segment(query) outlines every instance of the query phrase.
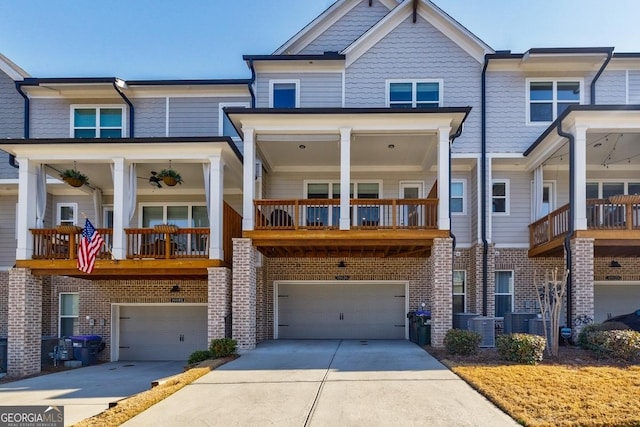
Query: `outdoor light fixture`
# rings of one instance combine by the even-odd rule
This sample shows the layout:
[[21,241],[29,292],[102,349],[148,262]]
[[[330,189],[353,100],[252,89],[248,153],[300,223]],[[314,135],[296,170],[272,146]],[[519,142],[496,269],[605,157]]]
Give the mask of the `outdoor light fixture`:
[[171,288],[170,292],[173,293],[175,293],[180,292],[180,288],[179,285],[175,285]]
[[302,150],[306,149],[306,145],[302,144],[300,144],[299,147],[299,149],[304,149]]
[[609,265],[609,267],[614,268],[620,268],[621,266],[621,265],[618,261],[614,260],[612,260]]
[[390,149],[394,149],[395,147],[395,145],[393,144],[389,144],[388,147]]
[[337,268],[346,268],[346,264],[344,260],[341,260],[338,264]]

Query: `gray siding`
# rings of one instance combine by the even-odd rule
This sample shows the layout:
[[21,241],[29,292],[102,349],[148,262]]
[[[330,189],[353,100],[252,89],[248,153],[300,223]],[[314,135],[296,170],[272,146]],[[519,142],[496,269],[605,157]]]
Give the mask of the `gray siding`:
[[15,232],[16,210],[17,196],[0,196],[0,268],[5,267],[10,267],[14,265],[17,245]]
[[[510,206],[509,215],[500,215],[492,214],[492,241],[497,244],[528,244],[529,240],[528,226],[531,221],[531,184],[532,176],[530,173],[518,171],[494,171],[492,179],[505,179],[509,180],[509,200]],[[491,210],[491,202],[487,205]],[[488,197],[492,196],[489,192]]]
[[257,76],[256,103],[257,107],[262,108],[269,108],[269,81],[281,79],[296,79],[300,80],[300,108],[315,107],[342,107],[342,73],[336,73],[262,73]]
[[602,74],[596,84],[596,102],[599,104],[626,104],[626,73],[623,69],[619,71],[607,71]]
[[134,105],[134,116],[135,122],[134,137],[164,137],[166,134],[166,98],[148,98],[146,99],[136,99],[132,101]]
[[469,204],[469,208],[468,210],[470,218],[471,228],[470,243],[475,243],[479,234],[479,225],[477,220],[478,216],[478,203],[479,197],[478,190],[479,186],[478,179],[478,164],[470,171],[469,176],[467,197]]
[[470,203],[471,198],[469,197],[473,191],[470,187],[471,178],[470,173],[458,172],[452,172],[452,180],[465,179],[465,185],[466,197],[464,201],[466,209],[466,214],[451,214],[451,229],[456,237],[456,244],[462,244],[467,245],[472,242],[471,229],[471,219],[473,218],[472,207]]
[[[95,217],[94,212],[95,213],[92,196],[80,196],[67,195],[63,196],[53,196],[48,199],[47,206],[47,215],[50,215],[48,220],[52,224],[57,225],[57,203],[77,203],[78,208],[77,217],[77,225],[84,226],[83,212],[91,221]],[[49,226],[45,220],[45,227]]]
[[479,152],[480,142],[480,78],[482,65],[470,56],[465,51],[423,19],[419,18],[415,25],[409,17],[346,70],[346,107],[384,107],[386,99],[386,79],[443,79],[443,107],[474,107],[466,121],[463,134],[455,141],[452,152]]
[[244,98],[194,97],[177,97],[169,99],[169,136],[214,136],[219,134],[219,104],[227,102],[251,102],[249,97]]
[[15,87],[15,82],[0,70],[0,138],[19,138],[23,136],[24,110],[24,100],[18,93]]
[[340,51],[348,46],[387,14],[389,10],[377,0],[373,2],[370,8],[368,4],[368,0],[360,0],[360,3],[350,11],[343,17],[298,53],[303,54],[321,54],[326,51]]
[[640,104],[640,70],[628,70],[628,78],[629,104]]

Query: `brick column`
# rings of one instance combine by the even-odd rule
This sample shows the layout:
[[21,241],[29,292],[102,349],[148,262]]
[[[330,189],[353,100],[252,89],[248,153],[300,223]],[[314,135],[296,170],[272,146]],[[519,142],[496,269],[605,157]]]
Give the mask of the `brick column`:
[[431,313],[432,317],[431,326],[431,345],[435,347],[442,347],[444,338],[447,331],[452,328],[452,238],[436,238],[434,242],[430,259],[431,266],[433,289],[432,308]]
[[225,267],[208,268],[208,337],[209,343],[212,339],[225,338],[225,318],[231,314],[231,271]]
[[243,238],[235,238],[233,241],[233,270],[232,274],[233,280],[232,289],[232,337],[237,341],[239,350],[249,350],[255,348],[256,344],[256,255],[251,239]]
[[41,369],[41,341],[42,307],[42,284],[41,279],[31,275],[30,269],[12,269],[9,273],[8,302],[9,307],[8,322],[7,372],[9,377],[21,377],[38,373]]
[[[575,238],[571,240],[572,261],[571,259],[572,305],[571,318],[574,319],[579,316],[587,316],[592,319],[594,318],[594,239],[590,238]],[[573,329],[573,338],[576,339],[582,327],[570,325]]]
[[[483,244],[478,244],[473,247],[471,259],[475,262],[475,299],[469,301],[469,312],[476,313],[482,315],[483,301]],[[490,317],[494,316],[495,297],[494,299],[495,289],[495,248],[493,244],[489,244],[487,250],[487,311],[486,315]]]

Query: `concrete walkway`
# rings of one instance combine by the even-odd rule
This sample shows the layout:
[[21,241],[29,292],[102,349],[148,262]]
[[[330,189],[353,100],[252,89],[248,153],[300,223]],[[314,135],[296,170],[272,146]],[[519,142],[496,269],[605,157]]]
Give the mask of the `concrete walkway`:
[[184,361],[176,362],[115,362],[91,366],[0,384],[0,406],[21,405],[35,405],[64,406],[65,425],[70,425],[108,409],[108,404],[152,388],[150,382],[183,372]]
[[208,374],[123,425],[128,426],[270,426],[403,426],[407,425],[497,427],[518,425],[418,346],[407,341],[353,341],[325,340],[321,341],[273,341],[262,343],[254,350]]

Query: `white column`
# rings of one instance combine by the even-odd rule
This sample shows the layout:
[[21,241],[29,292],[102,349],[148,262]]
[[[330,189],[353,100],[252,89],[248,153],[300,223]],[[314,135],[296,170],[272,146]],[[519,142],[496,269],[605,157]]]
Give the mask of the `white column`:
[[115,259],[126,260],[126,237],[124,228],[129,226],[128,221],[128,214],[129,192],[128,177],[129,173],[127,165],[124,158],[113,158],[113,181],[114,185],[113,206],[113,225],[112,254]]
[[21,260],[31,259],[33,252],[33,240],[29,228],[36,228],[36,197],[37,175],[37,164],[26,158],[17,158],[19,166],[18,211],[16,221],[17,231],[18,235],[16,255],[16,259]]
[[244,140],[243,189],[243,230],[254,230],[254,219],[255,211],[254,207],[255,189],[255,129],[243,127]]
[[586,172],[586,127],[578,127],[575,131],[575,148],[574,146],[575,162],[574,167],[572,172],[574,179],[574,230],[587,230],[586,207],[586,181],[587,177]]
[[437,167],[438,173],[437,179],[438,183],[438,229],[443,230],[450,230],[450,225],[449,206],[450,202],[449,183],[449,171],[450,167],[449,162],[449,137],[450,127],[440,127],[438,130],[438,145],[437,149],[438,163]]
[[223,193],[224,189],[223,183],[224,181],[224,163],[220,156],[209,157],[210,164],[209,207],[210,211],[208,213],[210,221],[209,259],[224,260],[223,241],[224,209]]
[[340,230],[349,230],[351,225],[350,210],[350,158],[351,128],[340,128],[340,213],[339,226]]
[[543,201],[543,166],[541,165],[534,170],[533,179],[533,198],[532,221],[536,221],[541,217]]

